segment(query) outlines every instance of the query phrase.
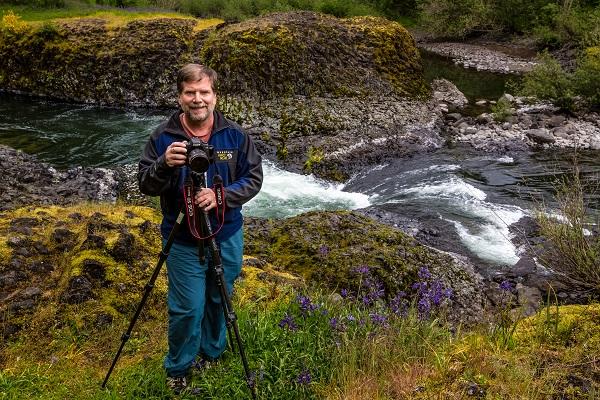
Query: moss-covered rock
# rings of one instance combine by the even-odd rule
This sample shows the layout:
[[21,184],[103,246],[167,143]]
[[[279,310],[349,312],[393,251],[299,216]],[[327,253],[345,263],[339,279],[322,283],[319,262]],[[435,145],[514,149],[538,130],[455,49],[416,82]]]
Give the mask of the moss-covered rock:
[[[159,218],[156,211],[150,208],[132,206],[128,207],[97,203],[66,207],[27,207],[4,212],[0,216],[0,302],[2,331],[12,333],[28,328],[35,329],[37,333],[43,334],[57,324],[63,324],[76,314],[93,326],[101,315],[114,317],[132,311],[141,298],[147,280],[157,259],[160,243],[157,225]],[[154,299],[162,299],[166,290],[166,282],[162,277],[156,286]],[[90,236],[96,245],[89,248]],[[43,316],[39,313],[40,307],[44,309]]]
[[201,59],[221,73],[223,92],[236,94],[243,93],[265,97],[278,97],[284,95],[327,96],[337,97],[378,94],[392,94],[414,97],[427,93],[419,54],[411,36],[400,24],[380,18],[366,17],[343,19],[310,12],[277,13],[214,30],[204,44]]
[[176,70],[184,61],[192,61],[190,51],[195,40],[203,36],[202,31],[195,31],[198,21],[192,18],[161,18],[136,20],[120,25],[110,25],[110,20],[101,18],[71,18],[40,25],[30,24],[24,29],[16,30],[4,25],[0,31],[0,87],[6,90],[19,91],[83,102],[119,105],[152,105],[171,104],[174,99],[174,83]]
[[419,96],[427,92],[419,57],[413,39],[401,25],[379,18],[338,19],[314,13],[285,13],[271,15],[220,28],[218,20],[203,21],[192,18],[147,18],[117,23],[105,17],[70,18],[38,24],[21,22],[17,17],[5,18],[0,26],[0,88],[77,101],[117,105],[174,105],[175,95],[174,81],[177,69],[187,62],[201,62],[211,65],[222,77],[222,92],[226,94],[259,95],[272,98],[295,94],[336,96],[382,94],[395,94],[405,96]]
[[282,270],[298,273],[310,282],[340,290],[344,288],[356,290],[360,284],[360,274],[356,272],[360,267],[367,266],[371,273],[382,281],[389,295],[393,296],[400,291],[410,291],[413,284],[419,280],[418,271],[426,266],[434,277],[454,291],[451,319],[472,322],[482,317],[483,296],[481,279],[468,264],[450,255],[424,246],[400,231],[353,212],[310,212],[283,220],[249,220],[245,231],[246,237],[245,253],[265,259]]

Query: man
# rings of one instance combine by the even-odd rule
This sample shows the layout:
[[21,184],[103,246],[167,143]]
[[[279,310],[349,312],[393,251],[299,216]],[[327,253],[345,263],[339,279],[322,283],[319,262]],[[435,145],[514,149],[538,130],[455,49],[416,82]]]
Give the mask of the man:
[[[213,178],[217,173],[223,178],[226,205],[224,223],[216,238],[220,249],[226,284],[229,293],[241,270],[243,241],[241,206],[259,192],[263,179],[261,159],[250,136],[239,126],[215,110],[217,99],[216,89],[218,75],[212,69],[198,64],[188,64],[179,70],[177,79],[178,101],[181,108],[155,130],[147,143],[139,163],[138,180],[141,192],[150,195],[159,195],[163,217],[161,232],[164,242],[169,235],[184,202],[182,191],[185,179],[191,171],[186,164],[186,142],[194,136],[214,147],[216,158],[206,173],[206,186],[194,196],[195,205],[209,212],[214,230],[218,228],[218,221],[213,217],[216,200],[212,186]],[[226,330],[220,295],[214,274],[209,265],[211,258],[206,245],[206,263],[200,264],[198,241],[190,232],[184,221],[174,241],[167,259],[169,328],[168,333],[168,353],[164,361],[167,377],[167,383],[177,394],[187,387],[186,375],[197,356],[209,361],[216,360],[224,351],[226,344]]]

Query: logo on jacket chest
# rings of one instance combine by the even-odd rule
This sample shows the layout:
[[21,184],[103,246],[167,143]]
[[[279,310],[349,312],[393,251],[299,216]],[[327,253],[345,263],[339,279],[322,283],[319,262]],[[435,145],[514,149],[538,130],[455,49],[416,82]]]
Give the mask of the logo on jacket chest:
[[216,150],[215,152],[217,161],[224,162],[234,160],[235,155],[235,151],[233,150]]

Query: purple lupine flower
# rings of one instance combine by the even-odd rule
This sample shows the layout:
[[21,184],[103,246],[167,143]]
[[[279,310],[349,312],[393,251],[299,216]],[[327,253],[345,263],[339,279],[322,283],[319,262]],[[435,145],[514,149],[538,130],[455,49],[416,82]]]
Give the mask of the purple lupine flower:
[[293,316],[292,316],[287,313],[286,313],[283,319],[279,322],[278,326],[283,329],[287,329],[291,331],[295,331],[299,328],[298,327],[294,320]]
[[301,295],[297,295],[297,300],[302,314],[306,314],[310,313],[318,308],[318,305],[312,303],[311,299],[309,297]]
[[379,325],[387,326],[387,317],[383,315],[375,313],[370,314],[370,316],[371,319],[374,324]]
[[349,322],[355,322],[356,320],[356,319],[352,314],[348,314],[346,318]]
[[502,291],[509,292],[513,290],[513,287],[511,283],[507,280],[503,280],[500,284],[499,286]]
[[370,269],[368,265],[362,265],[360,266],[355,268],[354,271],[355,272],[361,274],[366,275],[370,273]]
[[365,286],[368,290],[368,296],[374,301],[381,298],[385,295],[385,290],[383,284],[380,280],[371,277],[365,280]]
[[420,268],[418,272],[418,277],[422,280],[428,280],[431,278],[431,274],[428,268],[424,266]]
[[261,367],[258,373],[258,375],[256,371],[251,371],[247,379],[248,386],[251,387],[255,387],[257,381],[261,381],[264,380],[264,368]]
[[335,330],[339,330],[340,324],[340,323],[337,317],[334,317],[330,319],[330,324],[331,328]]
[[447,299],[451,299],[452,295],[453,295],[453,291],[451,287],[449,287],[444,289],[444,295]]
[[432,285],[432,286],[429,292],[429,296],[431,301],[435,306],[439,306],[444,299],[445,298],[443,290],[443,286],[440,281],[435,281]]
[[424,296],[419,300],[417,304],[417,308],[419,316],[421,319],[425,319],[429,317],[431,310],[431,304],[428,298]]
[[366,295],[361,298],[362,303],[366,306],[369,306],[372,302],[371,298],[367,295]]
[[417,282],[412,285],[412,289],[417,291],[418,293],[422,293],[426,292],[428,287],[428,283],[424,281],[420,282]]
[[344,288],[343,288],[340,293],[341,297],[344,298],[348,298],[350,295],[348,289]]
[[312,379],[310,372],[308,369],[304,369],[298,376],[296,380],[297,383],[301,385],[307,385],[311,383]]
[[321,245],[319,249],[319,254],[324,257],[328,255],[329,253],[329,248],[325,245]]
[[406,297],[406,292],[400,291],[397,295],[392,298],[389,303],[389,306],[392,312],[396,315],[403,316],[407,315],[408,307],[408,300],[404,297]]

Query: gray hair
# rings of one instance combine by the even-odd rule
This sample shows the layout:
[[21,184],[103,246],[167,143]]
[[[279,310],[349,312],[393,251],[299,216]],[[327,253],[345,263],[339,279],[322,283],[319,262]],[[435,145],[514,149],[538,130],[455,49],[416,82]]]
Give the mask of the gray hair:
[[177,80],[177,88],[178,94],[181,94],[183,90],[183,82],[196,82],[201,80],[205,77],[209,78],[213,92],[217,93],[217,82],[218,76],[216,72],[209,67],[203,65],[190,63],[185,65],[178,71]]

